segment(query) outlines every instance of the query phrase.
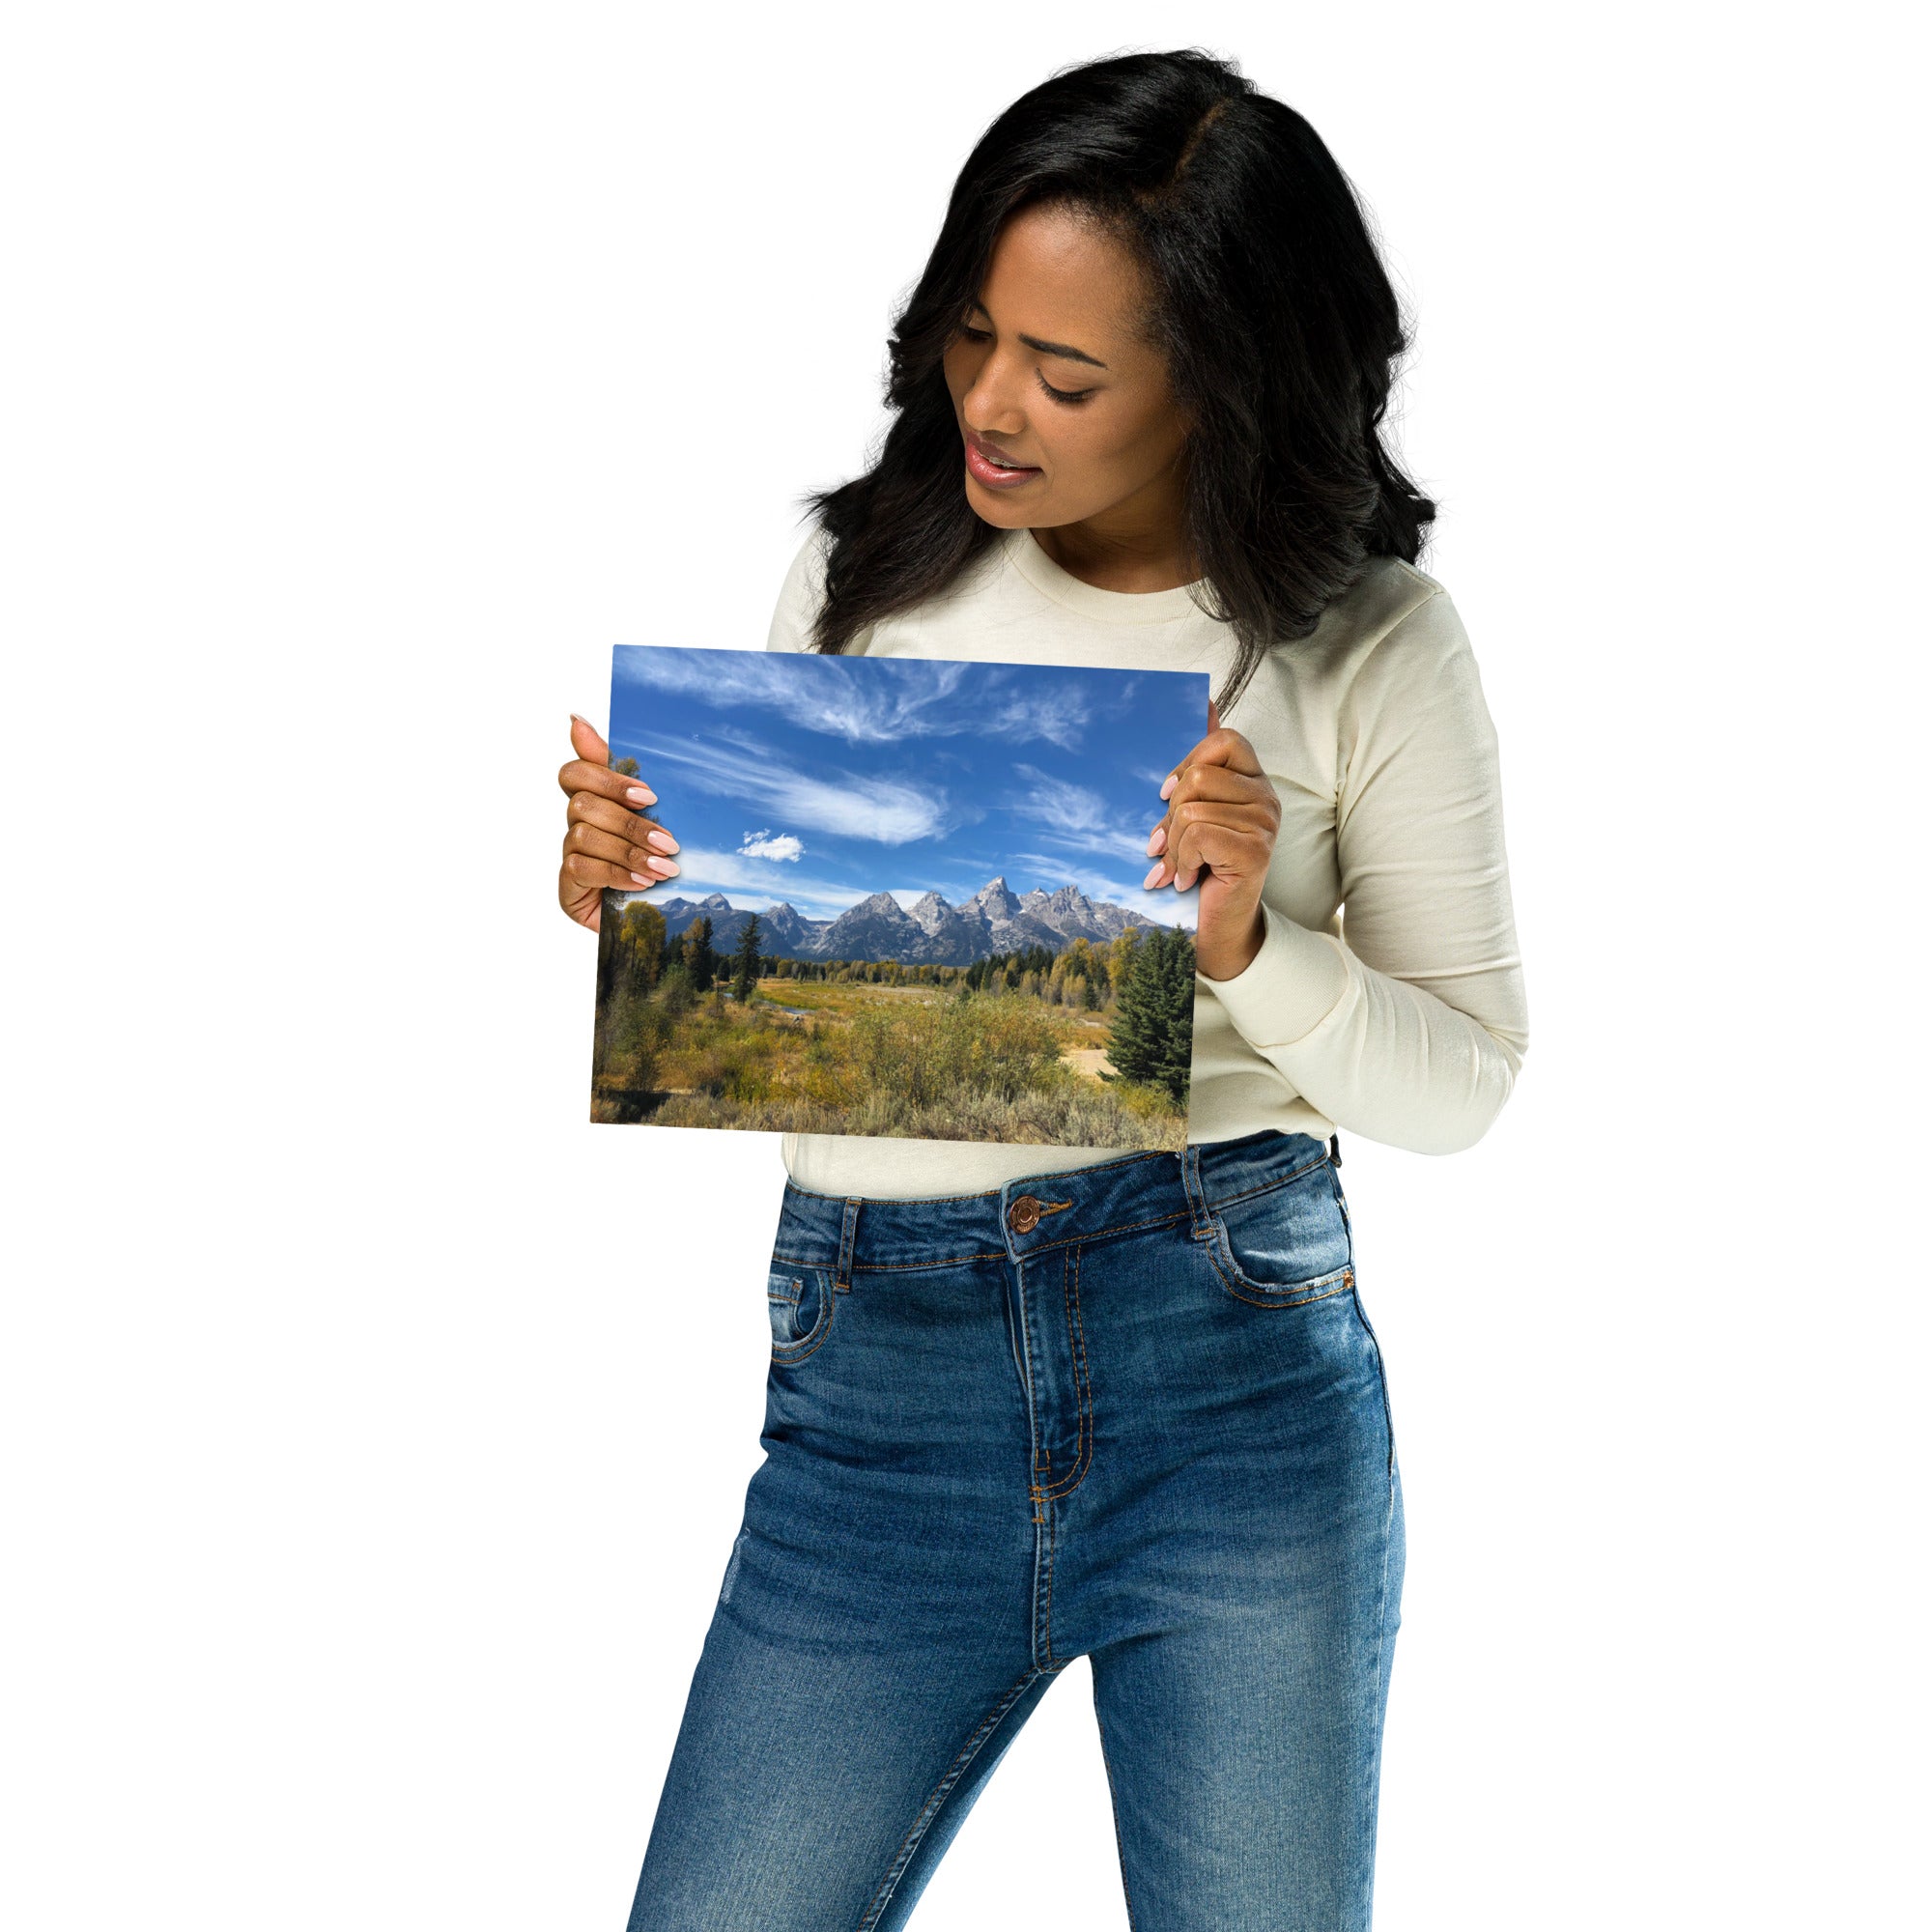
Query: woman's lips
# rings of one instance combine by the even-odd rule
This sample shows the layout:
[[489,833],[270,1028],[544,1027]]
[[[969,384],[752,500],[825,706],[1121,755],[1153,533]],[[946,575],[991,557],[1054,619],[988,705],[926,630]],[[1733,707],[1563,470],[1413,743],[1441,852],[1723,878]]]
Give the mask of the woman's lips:
[[969,471],[977,480],[990,488],[1006,488],[1023,484],[1042,472],[1037,465],[1013,467],[990,457],[985,447],[969,435],[964,438],[966,461]]

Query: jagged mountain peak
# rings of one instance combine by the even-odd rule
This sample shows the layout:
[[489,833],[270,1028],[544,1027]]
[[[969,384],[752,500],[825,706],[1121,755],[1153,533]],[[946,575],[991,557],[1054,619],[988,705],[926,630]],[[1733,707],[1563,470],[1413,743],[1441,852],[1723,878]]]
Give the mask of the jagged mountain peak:
[[909,908],[910,918],[929,935],[936,935],[952,924],[957,924],[962,918],[942,895],[928,889]]
[[[1050,894],[1037,886],[1022,900],[1000,874],[958,907],[929,890],[907,909],[889,891],[872,894],[829,920],[800,915],[789,902],[778,901],[758,913],[762,952],[810,959],[841,958],[965,965],[981,956],[1042,944],[1058,950],[1077,938],[1104,944],[1128,927],[1148,927],[1156,923],[1139,911],[1104,898],[1096,902],[1069,884]],[[717,892],[698,901],[674,897],[659,902],[670,933],[676,935],[703,917],[713,919],[713,948],[728,955],[752,914],[732,907],[726,895]]]

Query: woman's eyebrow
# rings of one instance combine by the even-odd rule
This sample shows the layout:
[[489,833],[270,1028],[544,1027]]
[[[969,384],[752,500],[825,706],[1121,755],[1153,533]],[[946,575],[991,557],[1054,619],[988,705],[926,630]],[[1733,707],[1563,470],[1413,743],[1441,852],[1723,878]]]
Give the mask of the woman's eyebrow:
[[[1102,361],[1072,346],[1049,342],[1021,332],[1017,338],[1024,344],[1043,354],[1047,354],[1104,369],[1109,366]],[[992,319],[983,304],[976,301],[969,306]]]
[[1040,352],[1104,369],[1108,366],[1102,361],[1073,347],[1047,342],[1022,333],[1018,339],[1028,346]]

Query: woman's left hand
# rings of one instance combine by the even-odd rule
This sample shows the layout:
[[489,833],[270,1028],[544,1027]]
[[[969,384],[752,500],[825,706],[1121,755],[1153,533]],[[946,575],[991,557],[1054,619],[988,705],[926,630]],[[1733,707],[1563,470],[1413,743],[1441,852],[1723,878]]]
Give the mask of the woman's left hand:
[[1241,972],[1260,951],[1264,932],[1260,901],[1280,822],[1280,801],[1246,736],[1220,725],[1218,711],[1210,696],[1208,733],[1169,776],[1161,792],[1168,810],[1149,839],[1148,853],[1160,856],[1143,883],[1151,890],[1171,883],[1181,892],[1200,882],[1195,941],[1197,971],[1209,980],[1228,980]]

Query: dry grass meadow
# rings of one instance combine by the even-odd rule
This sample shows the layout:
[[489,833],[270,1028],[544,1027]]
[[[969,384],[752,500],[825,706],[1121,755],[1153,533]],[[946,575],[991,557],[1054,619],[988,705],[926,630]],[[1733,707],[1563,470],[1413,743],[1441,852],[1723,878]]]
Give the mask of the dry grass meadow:
[[742,1006],[721,989],[700,994],[676,1014],[656,998],[630,1002],[608,1043],[593,1090],[592,1120],[674,1125],[1145,1150],[1183,1147],[1186,1112],[1161,1086],[1100,1078],[1110,1032],[1107,1018],[1016,991],[980,991],[963,998],[942,987],[764,978]]

